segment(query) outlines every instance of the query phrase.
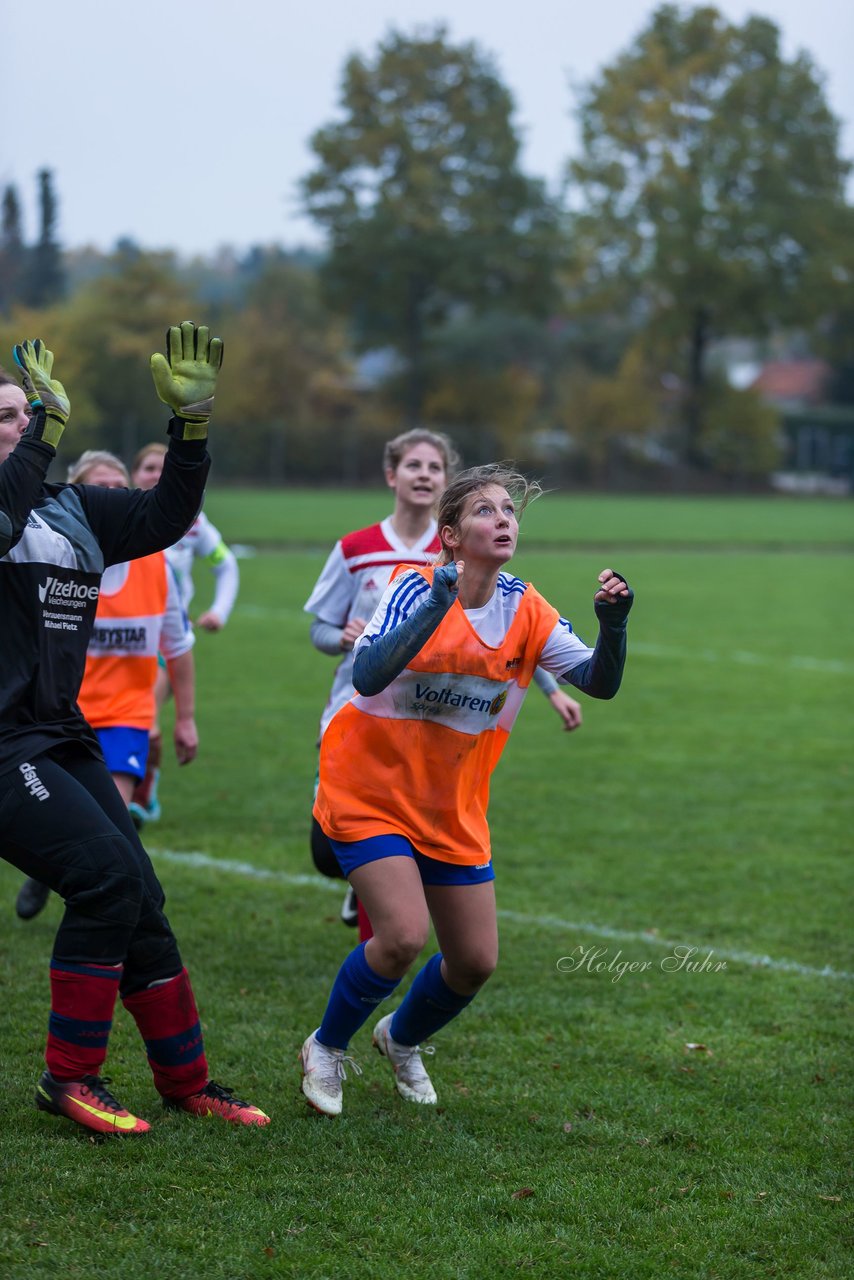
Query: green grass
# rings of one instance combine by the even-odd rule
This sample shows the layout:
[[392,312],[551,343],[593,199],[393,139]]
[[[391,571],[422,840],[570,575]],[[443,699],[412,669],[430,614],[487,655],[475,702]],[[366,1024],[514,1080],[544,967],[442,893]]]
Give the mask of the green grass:
[[[345,1115],[333,1123],[308,1112],[298,1093],[297,1049],[320,1015],[330,982],[354,937],[337,922],[341,891],[322,880],[304,885],[316,725],[334,664],[311,649],[301,608],[326,551],[292,549],[243,561],[240,604],[224,633],[198,636],[200,758],[184,771],[166,763],[163,821],[146,833],[199,999],[213,1071],[273,1114],[268,1131],[236,1132],[158,1111],[143,1053],[129,1018],[119,1013],[108,1064],[119,1097],[155,1123],[144,1140],[93,1144],[69,1124],[36,1112],[29,1103],[42,1052],[48,1000],[47,963],[60,903],[26,926],[11,915],[18,875],[0,863],[7,922],[2,937],[0,1040],[2,1044],[0,1275],[235,1280],[263,1277],[577,1277],[581,1280],[748,1279],[836,1280],[848,1271],[850,1240],[851,981],[821,971],[854,972],[850,933],[852,608],[848,558],[806,550],[746,550],[665,548],[674,526],[651,510],[649,530],[607,552],[637,589],[625,686],[613,704],[584,703],[584,728],[567,736],[536,689],[530,695],[496,776],[491,807],[502,937],[500,970],[464,1017],[436,1037],[437,1109],[408,1108],[393,1092],[387,1067],[370,1051],[368,1027],[353,1042],[365,1075],[346,1084]],[[514,565],[564,611],[584,638],[592,635],[591,590],[603,553],[573,546],[521,553]],[[688,942],[726,968],[668,972],[669,942]],[[339,496],[311,497],[319,531],[347,527]],[[268,880],[179,860],[191,851],[268,871]],[[244,540],[259,514],[254,502],[232,521],[210,507],[229,539]],[[591,530],[620,504],[589,504]],[[617,979],[595,963],[648,965]],[[822,541],[813,518],[798,527],[805,546]],[[560,958],[587,956],[574,973],[559,971]],[[801,968],[751,965],[744,954]]]
[[[658,544],[663,546],[738,545],[788,549],[798,545],[841,546],[854,551],[854,507],[850,501],[779,496],[735,498],[625,495],[589,496],[554,492],[533,503],[523,520],[523,541],[561,546]],[[391,507],[387,490],[338,491],[215,489],[206,498],[206,512],[232,541],[312,545],[331,543],[343,533],[375,521]]]

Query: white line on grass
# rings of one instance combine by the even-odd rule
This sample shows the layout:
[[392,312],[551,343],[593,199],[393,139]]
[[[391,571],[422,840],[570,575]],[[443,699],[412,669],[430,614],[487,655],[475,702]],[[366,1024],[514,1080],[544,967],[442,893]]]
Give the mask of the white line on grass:
[[632,640],[629,651],[640,656],[665,659],[708,662],[712,664],[730,662],[741,665],[791,669],[796,671],[834,675],[854,674],[854,664],[839,660],[827,659],[805,655],[792,655],[787,658],[772,658],[746,651],[732,651],[724,653],[706,649],[692,650]]
[[[342,881],[327,879],[319,875],[296,874],[256,867],[252,863],[216,858],[199,851],[184,852],[161,848],[148,848],[153,858],[193,868],[213,869],[250,878],[298,887],[307,887],[340,893],[344,886]],[[569,921],[555,916],[534,916],[499,908],[498,917],[516,924],[580,933],[626,943],[637,942],[666,948],[672,952],[677,948],[690,948],[696,944],[669,941],[652,933],[627,931],[588,922]],[[820,969],[787,959],[779,959],[738,950],[723,951],[704,943],[696,946],[696,954],[713,951],[716,958],[780,972],[791,972],[802,976],[854,980],[854,973],[836,970],[829,966]]]

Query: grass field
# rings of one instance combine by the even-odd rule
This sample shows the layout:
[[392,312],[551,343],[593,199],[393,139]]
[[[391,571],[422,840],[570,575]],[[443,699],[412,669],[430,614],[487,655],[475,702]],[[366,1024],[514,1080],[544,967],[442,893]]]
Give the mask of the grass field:
[[[642,495],[589,496],[553,493],[531,505],[523,521],[524,538],[533,545],[572,547],[598,545],[619,547],[645,545],[668,547],[725,546],[793,549],[805,546],[854,550],[854,509],[849,501],[776,496],[731,498]],[[212,520],[235,542],[314,546],[331,542],[343,532],[369,524],[389,505],[387,490],[329,491],[321,495],[309,490],[265,490],[221,489],[210,492],[205,507]]]
[[[355,937],[338,922],[341,888],[312,875],[307,840],[317,720],[334,664],[311,648],[301,607],[337,532],[377,517],[377,496],[212,493],[208,511],[231,540],[282,546],[242,562],[241,600],[225,632],[198,638],[201,758],[185,771],[168,762],[162,786],[164,817],[145,837],[167,891],[170,916],[195,981],[213,1073],[272,1113],[270,1129],[246,1133],[159,1112],[141,1045],[126,1014],[118,1013],[108,1067],[121,1100],[154,1123],[144,1140],[95,1144],[66,1122],[35,1112],[30,1099],[40,1067],[48,1004],[47,964],[60,903],[28,925],[13,917],[18,875],[0,863],[6,923],[2,933],[2,1219],[0,1275],[235,1280],[285,1276],[436,1280],[530,1275],[588,1280],[751,1280],[755,1277],[836,1280],[851,1271],[851,948],[850,904],[852,628],[851,505],[787,500],[545,499],[530,511],[529,544],[513,564],[561,608],[584,639],[593,638],[592,582],[605,564],[616,565],[636,587],[626,680],[615,703],[585,702],[584,728],[567,736],[536,689],[529,696],[495,779],[491,812],[503,948],[499,971],[462,1019],[436,1036],[437,1109],[408,1108],[393,1092],[389,1069],[370,1049],[370,1023],[352,1045],[365,1073],[345,1086],[345,1115],[333,1122],[309,1112],[300,1098],[296,1052],[318,1021],[333,974]],[[675,945],[696,946],[690,968]],[[209,594],[198,571],[199,605]]]

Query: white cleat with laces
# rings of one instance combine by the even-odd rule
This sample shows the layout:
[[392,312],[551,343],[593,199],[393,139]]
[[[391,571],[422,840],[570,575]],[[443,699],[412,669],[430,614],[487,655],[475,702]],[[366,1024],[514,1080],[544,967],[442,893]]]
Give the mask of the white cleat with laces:
[[396,1088],[405,1100],[430,1105],[437,1103],[437,1095],[422,1061],[422,1054],[434,1054],[436,1049],[432,1046],[409,1046],[400,1044],[391,1037],[389,1029],[394,1014],[390,1014],[383,1017],[375,1027],[372,1040],[374,1047],[389,1060],[395,1073]]
[[349,1065],[356,1075],[361,1074],[361,1069],[352,1057],[346,1054],[345,1050],[325,1046],[317,1040],[315,1031],[303,1044],[299,1057],[303,1073],[301,1087],[309,1105],[322,1114],[335,1117],[342,1112],[343,1094],[342,1084],[346,1079],[345,1063]]

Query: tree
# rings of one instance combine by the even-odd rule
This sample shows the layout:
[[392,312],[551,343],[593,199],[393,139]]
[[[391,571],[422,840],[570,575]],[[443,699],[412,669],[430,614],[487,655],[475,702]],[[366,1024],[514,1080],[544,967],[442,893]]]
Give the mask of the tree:
[[519,144],[511,122],[513,102],[488,59],[474,44],[452,47],[442,26],[411,38],[391,31],[372,62],[353,55],[345,66],[342,90],[343,119],[319,130],[310,141],[320,163],[303,183],[306,208],[330,234],[330,254],[322,272],[330,300],[353,316],[360,346],[393,346],[408,363],[408,417],[418,419],[423,395],[424,351],[427,332],[462,305],[477,310],[511,305],[541,315],[554,297],[554,267],[559,245],[559,216],[540,183],[523,176],[518,167]]
[[25,295],[27,304],[36,308],[48,305],[64,296],[65,284],[60,248],[56,236],[58,205],[54,192],[51,172],[45,168],[38,173],[40,224],[39,238],[28,254]]
[[0,214],[0,313],[8,314],[13,304],[20,300],[21,293],[21,280],[24,267],[25,257],[20,204],[16,188],[12,185],[7,185],[4,190],[2,200],[2,214]]
[[172,255],[147,253],[125,243],[107,261],[108,270],[85,285],[59,309],[54,349],[62,353],[62,378],[67,377],[73,405],[75,429],[68,438],[68,448],[98,447],[112,449],[128,460],[142,444],[162,436],[169,411],[157,399],[149,370],[150,353],[164,349],[166,327],[198,312],[178,278]]
[[226,339],[224,370],[217,396],[217,422],[224,441],[219,455],[224,465],[237,474],[261,475],[278,484],[314,454],[321,452],[325,468],[338,443],[324,438],[324,428],[341,413],[346,417],[352,406],[346,383],[341,325],[334,323],[320,300],[316,273],[281,256],[268,257],[253,275],[238,314],[233,314]]
[[843,284],[836,265],[845,227],[844,181],[850,165],[838,155],[839,125],[825,102],[820,77],[805,53],[787,62],[780,55],[778,28],[766,18],[749,17],[741,27],[729,24],[713,7],[684,11],[667,4],[656,11],[633,45],[583,93],[579,109],[584,155],[570,166],[569,187],[577,214],[574,222],[580,289],[611,306],[620,301],[659,342],[663,337],[680,354],[686,385],[684,453],[687,461],[705,466],[703,447],[707,351],[714,335],[762,332],[787,322],[803,325],[823,312]]

